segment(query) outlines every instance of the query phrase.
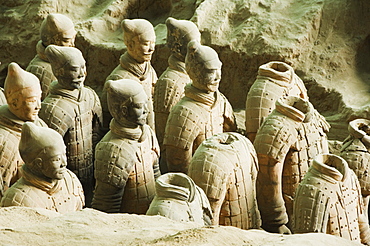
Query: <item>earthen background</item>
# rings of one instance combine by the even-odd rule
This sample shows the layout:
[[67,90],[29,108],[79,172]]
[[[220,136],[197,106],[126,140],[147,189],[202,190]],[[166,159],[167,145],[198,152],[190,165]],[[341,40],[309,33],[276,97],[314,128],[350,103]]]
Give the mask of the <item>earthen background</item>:
[[[35,46],[39,39],[39,28],[42,21],[48,13],[61,13],[70,17],[76,24],[77,31],[76,46],[82,51],[87,63],[88,73],[86,84],[92,87],[99,93],[108,74],[117,66],[119,57],[125,51],[120,23],[124,18],[146,18],[155,26],[157,38],[155,51],[152,62],[159,76],[167,66],[169,51],[165,45],[166,29],[163,21],[168,17],[191,20],[197,24],[202,34],[202,43],[213,47],[218,53],[223,64],[220,88],[236,110],[241,123],[247,93],[255,78],[260,65],[272,60],[284,61],[291,65],[302,79],[307,87],[310,100],[332,125],[328,138],[341,142],[347,135],[347,124],[349,120],[360,117],[369,118],[370,89],[370,1],[365,0],[182,0],[24,0],[0,1],[0,86],[5,81],[7,66],[10,62],[18,62],[24,69],[35,54]],[[4,222],[12,213],[2,209],[0,221],[0,235],[10,240],[16,235],[23,235],[28,241],[34,235],[40,237],[48,231],[53,235],[50,223],[60,229],[77,226],[95,229],[95,226],[107,226],[107,231],[113,227],[100,220],[116,218],[89,210],[80,212],[80,216],[91,216],[91,220],[83,222],[71,220],[63,216],[55,221],[49,222],[51,217],[45,216],[34,210],[24,210],[33,217],[26,221],[8,224]],[[267,242],[249,241],[245,237],[245,231],[221,227],[208,231],[204,229],[190,229],[185,225],[175,225],[175,230],[170,226],[159,230],[165,234],[158,234],[153,241],[134,241],[138,245],[151,244],[166,245],[167,236],[170,243],[176,245],[193,240],[202,240],[203,244],[214,245],[209,237],[219,238],[214,243],[230,242],[230,233],[241,236],[247,245],[282,245],[294,237],[263,234],[265,238],[274,238]],[[146,216],[120,218],[127,215],[115,215],[127,223],[136,223],[137,218],[145,220]],[[146,224],[148,232],[157,227],[153,223],[158,223],[163,226],[158,218],[153,222],[151,217]],[[47,221],[42,223],[46,228],[34,231],[32,224],[35,220]],[[134,226],[130,237],[136,240],[135,232],[144,237],[146,235]],[[86,234],[85,239],[82,235],[81,241],[98,240]],[[70,236],[65,231],[63,239],[59,238],[61,243]],[[332,245],[335,240],[330,237],[325,245]],[[40,241],[39,245],[45,242],[54,242],[51,235],[49,241]],[[257,238],[262,237],[262,232],[256,232]],[[25,212],[16,208],[17,213]],[[240,241],[235,241],[235,245],[240,245]],[[184,231],[177,233],[177,228]],[[314,245],[320,245],[320,241]]]

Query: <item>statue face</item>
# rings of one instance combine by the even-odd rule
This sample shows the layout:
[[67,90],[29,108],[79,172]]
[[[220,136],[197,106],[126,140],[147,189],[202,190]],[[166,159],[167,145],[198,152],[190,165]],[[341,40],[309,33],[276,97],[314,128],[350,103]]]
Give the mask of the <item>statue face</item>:
[[19,96],[17,101],[9,104],[9,110],[20,119],[24,121],[34,121],[38,118],[38,113],[41,107],[41,90],[39,85],[35,85],[35,86],[23,89]]
[[142,125],[146,124],[147,117],[148,113],[147,102],[148,102],[148,98],[145,92],[143,92],[133,97],[132,100],[131,104],[127,107],[126,118],[127,121],[134,123],[138,125]]
[[60,33],[60,35],[56,41],[55,40],[55,45],[69,47],[73,47],[75,46],[75,42],[76,32],[74,28],[71,29],[62,33]]
[[72,90],[81,88],[86,77],[87,71],[86,73],[85,60],[81,57],[74,57],[76,58],[69,62],[63,67],[63,74],[60,76],[58,76],[58,83],[60,84],[66,89]]
[[221,81],[221,68],[217,69],[206,69],[200,73],[200,78],[196,80],[193,80],[193,85],[197,88],[206,92],[214,92],[218,90],[220,79]]
[[142,35],[133,37],[129,44],[127,48],[127,50],[131,57],[137,61],[138,63],[142,63],[147,61],[151,61],[152,55],[155,49],[155,41],[156,37],[153,35],[148,34],[144,34]]
[[57,180],[63,179],[66,171],[67,161],[65,147],[63,143],[62,143],[58,145],[57,144],[51,148],[48,148],[43,161],[41,170],[44,176],[45,176],[52,179],[59,179]]

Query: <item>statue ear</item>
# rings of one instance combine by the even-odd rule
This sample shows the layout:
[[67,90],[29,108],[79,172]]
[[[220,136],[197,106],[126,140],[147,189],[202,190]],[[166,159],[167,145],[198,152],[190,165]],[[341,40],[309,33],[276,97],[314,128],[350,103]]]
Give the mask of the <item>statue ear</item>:
[[128,107],[126,105],[122,105],[121,109],[122,111],[123,116],[127,117],[128,115]]
[[42,168],[42,163],[43,163],[41,158],[36,158],[35,160],[34,158],[33,164],[34,162],[34,166],[39,168],[40,171]]

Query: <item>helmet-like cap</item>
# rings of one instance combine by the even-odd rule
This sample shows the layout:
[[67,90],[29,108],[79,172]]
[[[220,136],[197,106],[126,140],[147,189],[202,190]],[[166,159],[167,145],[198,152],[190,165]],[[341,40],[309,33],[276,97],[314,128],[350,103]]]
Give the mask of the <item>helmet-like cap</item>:
[[65,15],[52,13],[47,16],[43,21],[41,25],[40,32],[41,39],[44,44],[49,44],[49,41],[54,37],[55,37],[61,33],[65,33],[73,30],[75,33],[74,28],[74,24],[71,19],[66,16]]
[[121,26],[124,32],[124,40],[128,42],[127,38],[129,39],[136,36],[144,36],[155,37],[155,34],[153,26],[150,22],[144,19],[125,19],[121,22]]
[[41,89],[39,79],[33,74],[22,69],[17,63],[13,62],[8,65],[8,72],[4,85],[4,90],[5,96],[7,100],[15,93],[19,92],[23,89],[30,87],[39,86],[40,88],[40,92],[41,94]]
[[105,85],[107,89],[107,96],[108,108],[113,117],[115,117],[114,112],[120,109],[117,106],[117,104],[121,105],[122,103],[132,101],[132,97],[133,98],[137,96],[147,97],[142,85],[138,82],[134,80],[126,79],[122,79],[118,80],[108,80]]
[[79,59],[85,61],[83,57],[82,52],[78,49],[74,47],[66,47],[53,45],[49,45],[45,50],[45,53],[52,66],[53,71],[56,77],[58,74],[57,70],[64,67],[65,65],[69,63],[73,60]]
[[170,17],[166,19],[167,33],[167,38],[173,33],[178,32],[178,38],[181,39],[186,39],[187,41],[188,42],[194,39],[200,41],[200,37],[201,35],[199,31],[197,26],[192,21],[184,20],[178,20],[174,18]]
[[22,158],[26,163],[32,162],[35,158],[39,157],[41,151],[47,148],[51,148],[55,146],[64,146],[64,142],[62,136],[57,132],[51,128],[43,127],[38,126],[31,122],[25,122],[22,126],[22,130],[21,137],[19,145],[19,151]]
[[220,69],[222,65],[222,63],[219,59],[218,55],[216,51],[210,47],[202,45],[197,41],[193,40],[189,42],[188,46],[188,50],[185,61],[186,65],[186,70],[188,70],[188,67],[199,66],[199,65],[206,69]]

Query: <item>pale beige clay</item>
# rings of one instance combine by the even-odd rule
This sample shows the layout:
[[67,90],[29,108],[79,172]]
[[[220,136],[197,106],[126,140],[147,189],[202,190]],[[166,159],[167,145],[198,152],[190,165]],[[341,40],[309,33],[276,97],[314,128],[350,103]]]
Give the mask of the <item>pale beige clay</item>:
[[260,228],[261,222],[256,197],[256,183],[258,168],[258,162],[256,152],[250,140],[240,134],[231,132],[217,134],[209,138],[202,143],[195,152],[190,164],[188,174],[198,186],[204,190],[210,202],[213,214],[212,224],[234,226],[243,229]]
[[367,218],[368,213],[368,209],[370,194],[370,174],[369,176],[370,168],[370,120],[366,119],[357,119],[350,122],[348,126],[349,136],[343,141],[343,145],[341,151],[340,156],[347,161],[349,167],[354,171],[358,178],[361,188],[361,193],[363,197],[364,205],[364,212]]
[[211,225],[212,213],[211,207],[207,197],[202,189],[194,183],[194,182],[188,175],[181,173],[167,173],[160,176],[156,181],[156,194],[146,214],[149,215],[160,215],[176,221],[187,222],[194,222],[202,226],[206,226]]
[[295,73],[292,67],[283,62],[276,61],[272,61],[259,66],[257,77],[250,89],[247,95],[245,111],[245,124],[247,137],[253,142],[259,128],[268,115],[274,110],[276,101],[281,97],[294,96],[300,97],[308,100],[307,92],[303,82]]
[[192,81],[191,80],[185,69],[185,58],[187,51],[187,45],[192,40],[196,40],[200,42],[201,35],[197,27],[193,22],[185,20],[177,20],[171,17],[166,20],[167,32],[167,39],[166,43],[170,50],[171,54],[168,60],[168,67],[162,74],[155,85],[153,99],[155,118],[155,127],[156,133],[161,149],[161,169],[166,170],[167,166],[165,162],[165,152],[163,146],[164,133],[166,124],[170,111],[174,105],[176,105],[184,95],[184,86]]
[[294,203],[293,232],[298,233],[318,232],[331,234],[368,245],[370,245],[370,231],[368,221],[365,215],[362,205],[361,187],[355,174],[349,167],[346,161],[338,156],[330,154],[322,154],[315,157],[312,165],[298,187]]
[[19,154],[18,147],[21,136],[22,126],[26,121],[30,121],[39,126],[47,127],[47,125],[37,116],[41,106],[41,90],[38,78],[34,75],[25,71],[16,63],[10,63],[8,67],[8,72],[4,86],[4,91],[7,102],[7,105],[0,106],[0,160],[1,166],[0,170],[2,178],[2,182],[0,185],[0,191],[7,189],[21,177],[19,171],[24,162]]
[[21,169],[22,177],[6,191],[0,205],[3,207],[13,206],[17,206],[48,209],[60,213],[66,213],[81,210],[84,205],[84,196],[82,186],[76,175],[67,168],[66,148],[61,135],[55,131],[49,128],[40,127],[31,122],[27,122],[23,124],[21,137],[19,145],[19,152],[22,158],[25,162]]
[[257,181],[257,196],[259,209],[261,213],[262,223],[262,228],[269,232],[282,233],[290,233],[289,224],[293,210],[293,200],[295,196],[295,191],[308,169],[313,158],[317,155],[323,153],[328,153],[328,144],[326,134],[327,124],[308,101],[298,97],[289,96],[283,97],[276,101],[275,109],[265,120],[258,131],[254,143],[257,154],[259,165],[259,171]]
[[96,146],[95,157],[95,172],[96,184],[92,206],[94,208],[106,212],[120,212],[141,214],[145,214],[155,194],[155,180],[160,174],[158,162],[160,150],[154,131],[149,126],[146,122],[149,111],[147,107],[148,97],[143,87],[139,82],[133,80],[124,79],[120,80],[112,80],[106,82],[108,105],[109,110],[113,118],[110,124],[110,130]]
[[37,55],[31,60],[26,70],[36,75],[39,79],[41,84],[42,92],[42,100],[48,95],[50,84],[57,79],[56,78],[53,73],[51,65],[48,58],[45,53],[45,50],[48,45],[54,45],[63,46],[74,47],[75,37],[77,32],[75,30],[74,25],[71,19],[64,15],[55,13],[51,13],[43,21],[40,28],[40,36],[41,40],[37,43],[36,48]]
[[67,149],[67,168],[76,174],[83,186],[86,199],[86,205],[90,205],[94,186],[93,167],[93,157],[94,145],[98,142],[102,120],[102,113],[100,101],[95,91],[88,87],[84,86],[84,82],[86,75],[85,61],[81,52],[76,48],[50,45],[46,48],[45,53],[49,60],[52,66],[53,72],[57,79],[51,84],[49,94],[44,100],[40,112],[40,116],[47,124],[51,128],[57,131],[64,139]]
[[[121,24],[124,33],[123,37],[127,50],[120,58],[120,63],[111,73],[106,79],[106,81],[111,80],[130,79],[139,82],[143,87],[148,97],[148,109],[149,111],[147,119],[147,123],[153,130],[155,129],[154,118],[153,103],[152,96],[155,84],[157,80],[157,75],[150,62],[154,51],[156,38],[153,26],[149,21],[142,19],[124,19]],[[108,109],[106,90],[107,90],[105,85],[101,97],[104,115],[104,126],[107,128],[112,117]]]
[[166,149],[166,159],[168,170],[171,171],[187,173],[188,168],[192,155],[205,138],[206,139],[217,133],[221,133],[224,131],[233,131],[237,129],[232,107],[226,98],[218,89],[221,76],[221,68],[222,64],[218,57],[217,53],[210,47],[201,45],[198,41],[192,40],[188,45],[188,50],[185,62],[186,66],[186,70],[192,80],[185,88],[185,96],[172,108],[166,125],[163,145]]

